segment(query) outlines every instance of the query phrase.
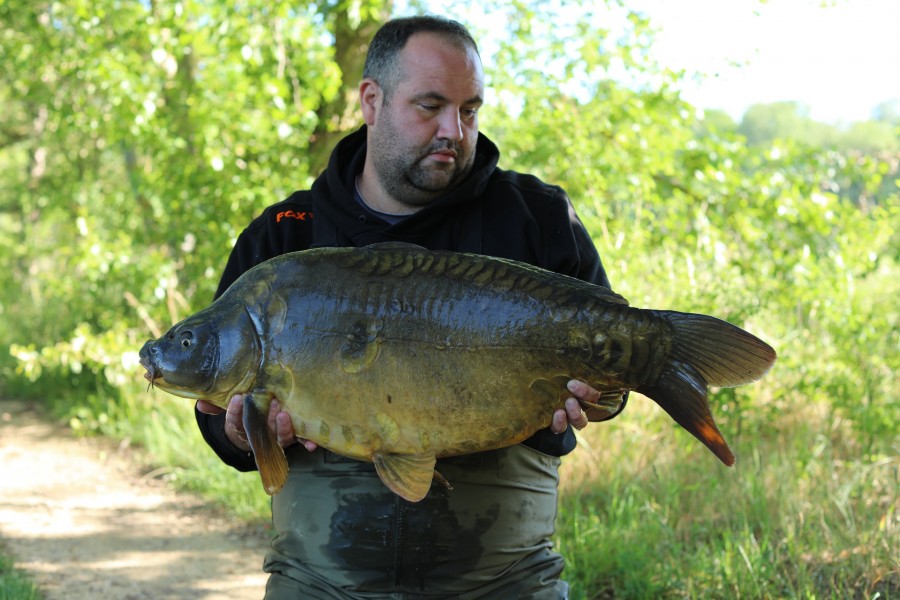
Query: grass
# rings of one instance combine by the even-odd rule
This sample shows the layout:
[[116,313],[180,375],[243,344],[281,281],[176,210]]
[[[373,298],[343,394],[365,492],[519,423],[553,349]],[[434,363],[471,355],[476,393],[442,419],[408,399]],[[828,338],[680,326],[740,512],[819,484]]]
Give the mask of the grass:
[[900,599],[900,515],[897,511],[900,467],[896,444],[891,455],[860,454],[848,426],[830,421],[828,411],[806,405],[803,414],[787,416],[780,423],[758,424],[756,430],[734,435],[725,430],[739,458],[734,470],[723,467],[689,435],[670,424],[650,402],[637,395],[617,426],[593,427],[583,447],[564,464],[564,492],[555,542],[568,561],[565,576],[573,587],[573,599],[630,598],[787,598],[808,599],[853,598]]
[[[839,598],[900,599],[900,510],[900,437],[864,443],[850,422],[839,417],[825,400],[797,399],[794,403],[780,401],[779,411],[763,410],[760,418],[713,409],[739,460],[733,469],[722,466],[702,445],[675,424],[650,401],[635,393],[627,411],[613,422],[587,428],[578,449],[563,461],[562,494],[555,542],[568,562],[564,576],[571,583],[573,600],[595,600],[611,598],[792,598],[811,600]],[[138,391],[113,402],[94,395],[70,416],[73,427],[131,439],[146,448],[160,474],[182,488],[195,491],[244,520],[265,523],[270,519],[269,504],[255,473],[239,474],[224,466],[205,445],[194,423],[192,403],[162,393]]]
[[42,597],[39,593],[34,583],[30,581],[26,574],[22,571],[16,568],[13,561],[9,556],[2,554],[3,550],[0,546],[0,600],[40,600]]

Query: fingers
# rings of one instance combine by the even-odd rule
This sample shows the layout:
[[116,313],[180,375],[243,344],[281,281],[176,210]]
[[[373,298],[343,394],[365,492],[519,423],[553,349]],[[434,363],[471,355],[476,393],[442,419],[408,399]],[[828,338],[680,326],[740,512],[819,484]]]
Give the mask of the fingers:
[[620,411],[625,400],[625,391],[621,390],[612,394],[608,392],[605,395],[582,381],[573,379],[567,383],[567,387],[576,399],[595,406],[586,409],[585,413],[588,420],[594,422],[604,421],[614,416]]
[[230,400],[226,413],[224,429],[227,437],[236,447],[246,451],[251,451],[243,425],[243,395],[235,395]]
[[580,380],[570,380],[567,385],[568,390],[576,397],[567,398],[562,409],[556,410],[553,415],[550,428],[555,433],[563,433],[569,425],[579,430],[583,429],[589,422],[588,416],[582,408],[579,400],[595,401],[601,394]]
[[314,442],[304,438],[300,438],[296,436],[291,418],[289,414],[281,410],[281,405],[277,400],[273,400],[270,406],[269,419],[269,424],[275,432],[279,444],[285,448],[298,442],[302,443],[307,450],[311,452],[317,449],[318,445]]
[[196,404],[196,408],[199,412],[210,415],[216,415],[224,412],[226,410],[205,400],[199,399]]
[[559,409],[554,412],[550,426],[550,428],[553,433],[560,434],[565,432],[568,427],[568,419],[565,410]]
[[578,401],[574,398],[568,398],[565,402],[565,412],[568,422],[579,431],[588,425],[588,418]]
[[316,450],[319,446],[314,442],[304,438],[297,437],[294,430],[293,423],[289,414],[281,410],[280,404],[277,400],[273,400],[270,407],[269,420],[271,427],[274,422],[274,429],[279,444],[284,448],[299,442],[310,452]]
[[578,399],[589,402],[596,402],[600,397],[601,393],[580,380],[574,379],[567,382],[567,389]]
[[589,420],[579,403],[575,398],[568,398],[564,404],[564,408],[556,410],[553,415],[550,428],[554,433],[563,433],[567,428],[569,424],[576,429],[580,430],[587,426]]
[[306,449],[311,452],[317,449],[318,445],[314,442],[310,440],[303,438],[297,438],[299,442],[303,444]]
[[[239,394],[232,397],[226,410],[225,427],[226,437],[237,447],[246,451],[250,451],[250,447],[243,424],[243,395]],[[280,446],[285,448],[296,443],[298,439],[295,434],[290,415],[282,410],[280,403],[274,399],[270,404],[267,420],[268,427],[273,431]],[[302,440],[306,448],[311,451],[317,448],[317,444],[308,440]],[[211,406],[221,412],[219,408],[199,399],[198,404],[198,409],[205,413],[206,406],[201,408],[200,403]],[[208,414],[218,414],[212,412]]]
[[281,410],[281,405],[277,400],[273,400],[270,405],[268,419],[269,427],[275,432],[278,443],[284,448],[297,442],[297,438],[295,434],[291,418],[289,414]]

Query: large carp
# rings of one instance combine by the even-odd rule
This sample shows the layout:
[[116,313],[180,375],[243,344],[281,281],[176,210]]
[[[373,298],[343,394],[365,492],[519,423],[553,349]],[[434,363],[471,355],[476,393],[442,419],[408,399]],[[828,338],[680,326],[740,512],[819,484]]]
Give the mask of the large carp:
[[395,493],[414,502],[426,496],[431,484],[437,458],[512,446],[550,424],[553,412],[564,405],[567,380],[576,377],[604,393],[597,405],[602,409],[631,389],[651,398],[728,466],[735,458],[714,422],[707,401],[708,386],[736,386],[757,380],[767,372],[777,356],[770,346],[740,328],[706,315],[634,308],[609,289],[513,261],[470,254],[431,251],[404,244],[383,244],[361,248],[324,248],[291,253],[266,261],[247,271],[215,302],[144,345],[139,354],[151,384],[178,396],[205,399],[224,408],[234,394],[245,393],[244,423],[266,492],[276,494],[287,478],[287,460],[265,421],[270,401],[276,398],[291,416],[296,434],[342,455],[373,462],[382,481]]

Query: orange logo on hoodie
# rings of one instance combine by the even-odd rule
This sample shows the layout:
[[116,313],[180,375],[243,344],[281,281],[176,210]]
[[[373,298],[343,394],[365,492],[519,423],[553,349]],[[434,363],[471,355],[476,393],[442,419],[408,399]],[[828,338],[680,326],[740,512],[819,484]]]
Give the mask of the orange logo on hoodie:
[[283,218],[288,218],[297,220],[304,221],[308,219],[313,219],[313,212],[299,212],[291,210],[288,210],[277,213],[276,218],[276,222],[280,223]]

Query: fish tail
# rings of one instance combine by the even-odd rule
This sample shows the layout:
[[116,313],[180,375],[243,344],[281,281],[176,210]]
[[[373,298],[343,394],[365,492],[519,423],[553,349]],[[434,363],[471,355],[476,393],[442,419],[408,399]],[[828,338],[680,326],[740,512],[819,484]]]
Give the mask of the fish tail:
[[733,387],[755,381],[764,376],[775,362],[776,354],[773,348],[755,336],[734,325],[710,316],[669,311],[654,311],[671,325],[674,331],[674,343],[666,363],[653,385],[638,387],[637,391],[653,399],[678,423],[701,441],[727,466],[734,465],[735,457],[715,423],[708,404],[708,386]]

